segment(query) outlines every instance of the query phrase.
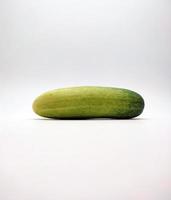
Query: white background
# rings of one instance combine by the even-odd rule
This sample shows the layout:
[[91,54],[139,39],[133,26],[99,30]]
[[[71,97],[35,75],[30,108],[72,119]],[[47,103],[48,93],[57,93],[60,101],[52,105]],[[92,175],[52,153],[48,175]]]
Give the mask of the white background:
[[[170,118],[171,84],[171,1],[167,0],[86,0],[33,0],[28,1],[16,0],[0,0],[0,119],[0,200],[40,199],[81,200],[87,199],[96,200],[167,200],[171,199],[170,148],[171,116]],[[145,110],[141,116],[132,120],[111,120],[107,119],[81,120],[53,120],[43,119],[33,114],[31,106],[35,97],[47,90],[63,87],[77,86],[78,85],[95,85],[127,88],[139,92],[145,99]]]

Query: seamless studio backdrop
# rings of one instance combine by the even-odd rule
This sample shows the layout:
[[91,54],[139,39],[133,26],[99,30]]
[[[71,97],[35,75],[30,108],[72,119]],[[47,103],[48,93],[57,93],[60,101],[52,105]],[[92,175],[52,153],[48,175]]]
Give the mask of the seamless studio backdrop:
[[[171,152],[169,148],[171,128],[170,124],[171,98],[171,0],[166,0],[33,0],[0,0],[0,149],[0,200],[39,200],[57,200],[114,200],[171,200],[171,193],[170,158]],[[132,120],[66,120],[46,120],[35,115],[32,110],[32,102],[40,93],[56,88],[76,86],[86,85],[118,87],[130,89],[139,93],[145,98],[145,110],[139,118]]]
[[81,85],[101,85],[126,88],[134,90],[143,95],[146,101],[145,117],[163,115],[165,116],[170,104],[171,78],[171,2],[167,0],[147,0],[143,1],[131,0],[127,1],[109,0],[92,0],[88,1],[76,0],[49,0],[35,1],[8,0],[4,1],[0,1],[0,79],[1,101],[0,108],[3,115],[28,115],[33,116],[31,109],[31,103],[36,96],[43,92],[54,88]]

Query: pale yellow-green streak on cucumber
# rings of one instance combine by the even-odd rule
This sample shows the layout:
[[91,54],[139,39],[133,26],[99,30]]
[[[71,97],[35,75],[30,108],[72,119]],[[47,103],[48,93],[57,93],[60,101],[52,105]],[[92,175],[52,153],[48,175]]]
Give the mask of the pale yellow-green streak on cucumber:
[[75,87],[58,89],[46,92],[35,99],[33,103],[33,108],[34,112],[41,116],[45,117],[54,118],[93,118],[100,117],[121,118],[132,118],[137,116],[141,114],[144,108],[144,101],[142,97],[137,93],[130,90],[119,88],[106,87],[88,86],[82,86],[80,87]]

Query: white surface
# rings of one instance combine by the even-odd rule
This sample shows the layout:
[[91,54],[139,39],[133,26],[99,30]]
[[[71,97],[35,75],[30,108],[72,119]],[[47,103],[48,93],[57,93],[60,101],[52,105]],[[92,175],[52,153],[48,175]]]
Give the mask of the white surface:
[[139,118],[132,120],[96,120],[53,120],[34,118],[29,119],[1,120],[0,149],[0,156],[1,160],[0,169],[0,199],[5,200],[33,199],[50,200],[54,200],[58,199],[63,200],[81,200],[85,199],[100,200],[111,200],[115,199],[120,200],[171,200],[170,147],[170,119],[151,119]]

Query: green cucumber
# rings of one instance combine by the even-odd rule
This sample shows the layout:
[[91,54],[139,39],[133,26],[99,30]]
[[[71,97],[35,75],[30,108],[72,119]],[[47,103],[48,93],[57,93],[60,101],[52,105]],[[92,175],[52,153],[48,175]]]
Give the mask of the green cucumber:
[[34,112],[41,116],[49,118],[57,118],[61,119],[74,118],[107,118],[126,119],[135,117],[141,114],[144,108],[144,101],[142,97],[137,93],[133,91],[126,89],[109,87],[85,86],[81,86],[79,87],[63,88],[50,91],[44,93],[35,99],[33,103],[33,108]]

